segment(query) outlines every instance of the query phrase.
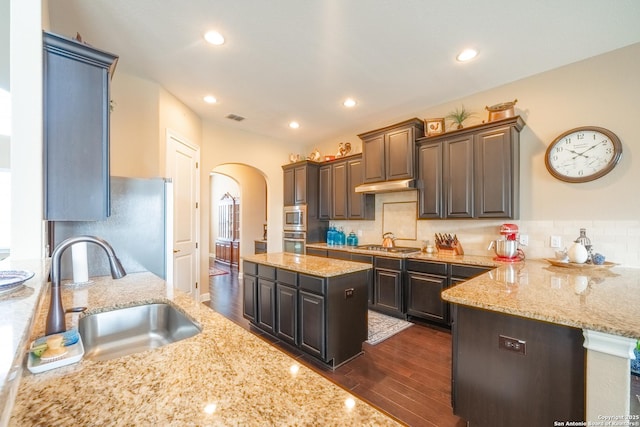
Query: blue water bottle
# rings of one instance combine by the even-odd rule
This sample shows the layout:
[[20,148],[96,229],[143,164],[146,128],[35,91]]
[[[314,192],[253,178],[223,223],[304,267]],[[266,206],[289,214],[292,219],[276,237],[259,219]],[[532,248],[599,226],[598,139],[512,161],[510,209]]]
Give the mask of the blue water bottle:
[[358,245],[358,238],[356,234],[352,231],[347,237],[346,244],[347,242],[347,246],[352,246],[354,247]]

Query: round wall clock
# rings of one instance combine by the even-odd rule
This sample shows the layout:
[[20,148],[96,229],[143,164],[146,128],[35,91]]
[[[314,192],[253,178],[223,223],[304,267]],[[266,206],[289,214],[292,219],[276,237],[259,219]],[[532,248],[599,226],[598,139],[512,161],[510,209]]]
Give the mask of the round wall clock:
[[612,132],[603,128],[592,126],[585,126],[569,130],[558,136],[548,147],[545,156],[545,164],[550,174],[563,181],[577,183],[592,181],[605,175],[613,169],[621,158],[622,150],[622,145],[618,137]]

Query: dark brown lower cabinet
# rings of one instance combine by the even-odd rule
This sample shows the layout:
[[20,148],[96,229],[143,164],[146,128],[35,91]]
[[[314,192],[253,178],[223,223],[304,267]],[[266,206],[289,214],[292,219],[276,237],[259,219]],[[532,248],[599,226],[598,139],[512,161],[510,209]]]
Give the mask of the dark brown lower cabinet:
[[362,344],[367,338],[367,289],[370,270],[365,270],[328,277],[310,275],[282,268],[245,261],[243,267],[243,304],[244,316],[260,329],[293,345],[333,367],[337,366],[362,353]]
[[326,354],[326,349],[325,338],[326,334],[325,325],[325,301],[324,297],[300,290],[300,315],[301,337],[300,346],[308,353],[322,359]]
[[371,308],[377,311],[393,316],[403,318],[405,317],[404,306],[404,288],[403,281],[404,259],[396,258],[382,257],[376,256],[374,259],[374,271],[373,286],[371,300],[372,301]]
[[276,288],[277,324],[277,336],[290,343],[296,345],[298,344],[298,330],[297,326],[298,308],[298,290],[293,287],[278,283]]
[[262,329],[275,335],[276,331],[275,327],[276,325],[276,286],[275,282],[260,278],[258,280],[258,289],[257,293],[258,297],[258,304],[257,323]]
[[257,286],[257,277],[251,275],[245,274],[243,282],[243,316],[255,324],[256,320]]
[[452,403],[455,414],[467,420],[472,427],[531,426],[554,426],[554,422],[581,421],[585,420],[585,353],[582,330],[540,321],[465,306],[453,305]]

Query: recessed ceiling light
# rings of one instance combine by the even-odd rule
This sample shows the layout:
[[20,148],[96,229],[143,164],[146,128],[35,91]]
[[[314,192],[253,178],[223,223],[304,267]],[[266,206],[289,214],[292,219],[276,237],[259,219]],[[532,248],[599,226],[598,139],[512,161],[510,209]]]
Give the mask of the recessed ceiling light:
[[293,121],[289,123],[289,127],[293,129],[297,129],[301,126],[300,125],[298,122],[294,121]]
[[219,32],[215,31],[208,31],[204,36],[205,40],[211,44],[216,45],[220,45],[224,44],[225,40],[224,38]]
[[478,51],[474,49],[468,48],[470,49],[465,49],[457,55],[456,59],[461,62],[465,62],[470,60],[476,57],[478,53]]
[[212,104],[217,103],[217,99],[213,96],[212,95],[208,95],[203,98],[206,103]]
[[347,98],[343,103],[344,106],[349,108],[353,107],[358,103],[352,98]]

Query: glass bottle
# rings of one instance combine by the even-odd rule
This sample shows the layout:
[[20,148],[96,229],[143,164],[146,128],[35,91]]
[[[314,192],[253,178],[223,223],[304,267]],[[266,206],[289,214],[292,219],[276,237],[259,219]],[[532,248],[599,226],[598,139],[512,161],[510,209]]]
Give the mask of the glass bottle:
[[584,228],[580,228],[580,236],[574,241],[583,245],[587,250],[588,256],[587,263],[591,263],[592,257],[592,245],[590,240],[586,235],[586,229]]

